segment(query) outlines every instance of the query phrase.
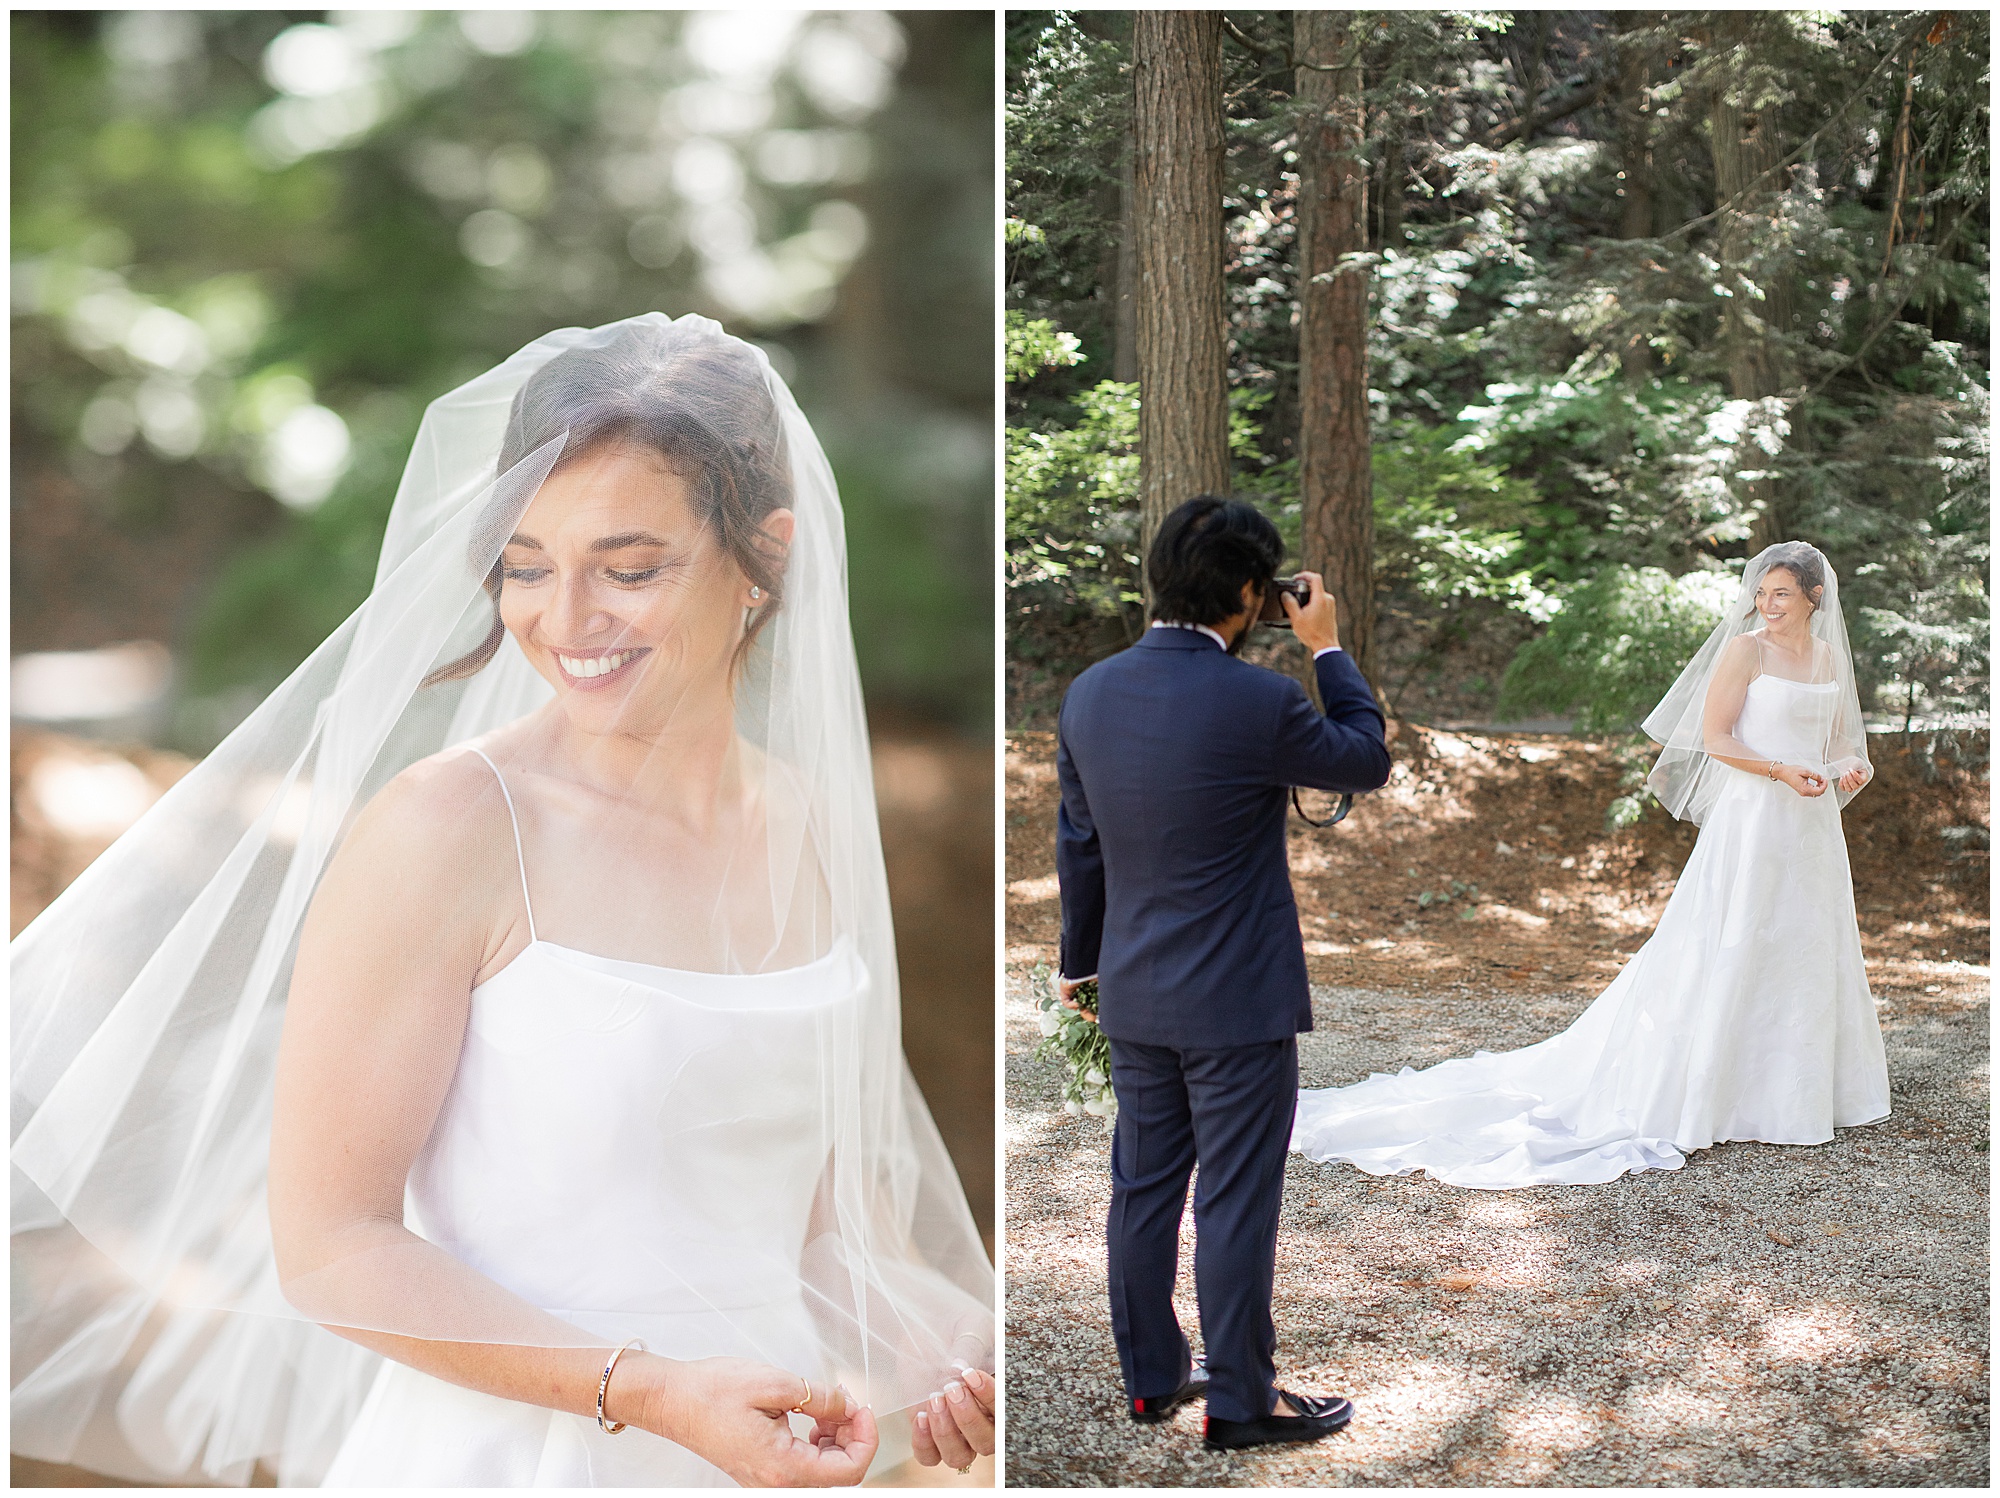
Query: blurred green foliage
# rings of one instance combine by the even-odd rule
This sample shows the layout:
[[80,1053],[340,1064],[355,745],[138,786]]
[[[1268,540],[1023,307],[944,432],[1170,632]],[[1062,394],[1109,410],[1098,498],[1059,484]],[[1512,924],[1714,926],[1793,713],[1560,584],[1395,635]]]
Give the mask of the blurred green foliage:
[[324,637],[365,595],[398,475],[425,403],[555,326],[596,324],[648,310],[703,313],[764,344],[813,421],[840,478],[849,523],[851,605],[870,704],[979,730],[991,709],[991,18],[967,13],[283,12],[17,12],[13,17],[14,648],[81,647],[146,633],[170,642],[182,667],[181,742],[202,749]]

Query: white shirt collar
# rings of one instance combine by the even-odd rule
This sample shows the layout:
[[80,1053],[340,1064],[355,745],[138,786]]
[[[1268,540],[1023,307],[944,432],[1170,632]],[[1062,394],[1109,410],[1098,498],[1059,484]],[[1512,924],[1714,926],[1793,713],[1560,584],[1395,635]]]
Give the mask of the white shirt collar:
[[1155,620],[1150,626],[1155,629],[1169,628],[1195,631],[1207,636],[1226,652],[1229,644],[1217,631],[1208,626],[1177,621]]

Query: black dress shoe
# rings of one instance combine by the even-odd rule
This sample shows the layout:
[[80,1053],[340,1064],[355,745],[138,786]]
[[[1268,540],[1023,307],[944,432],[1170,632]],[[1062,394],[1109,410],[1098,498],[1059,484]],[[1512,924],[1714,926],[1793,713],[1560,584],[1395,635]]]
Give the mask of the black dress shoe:
[[1233,1421],[1207,1415],[1204,1428],[1204,1448],[1211,1451],[1229,1451],[1264,1445],[1317,1440],[1342,1428],[1353,1416],[1352,1402],[1342,1397],[1299,1395],[1278,1389],[1279,1397],[1299,1413],[1287,1416],[1272,1414],[1253,1421]]
[[1205,1396],[1209,1386],[1208,1374],[1203,1362],[1196,1361],[1192,1366],[1185,1382],[1170,1395],[1132,1399],[1132,1419],[1142,1423],[1158,1423],[1166,1420],[1179,1405]]

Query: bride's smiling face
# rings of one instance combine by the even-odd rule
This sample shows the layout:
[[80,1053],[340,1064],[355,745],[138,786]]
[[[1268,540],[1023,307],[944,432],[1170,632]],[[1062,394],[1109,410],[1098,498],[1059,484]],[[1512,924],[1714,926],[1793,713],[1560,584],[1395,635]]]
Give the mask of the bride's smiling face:
[[[537,671],[550,681],[571,721],[590,732],[644,731],[664,725],[677,709],[728,695],[748,610],[767,600],[752,597],[752,584],[693,505],[688,480],[656,452],[622,444],[591,452],[559,468],[542,484],[503,550],[500,617]],[[762,528],[781,547],[790,541],[791,512],[778,509],[765,518]]]
[[1808,634],[1814,605],[1797,578],[1788,568],[1773,566],[1760,578],[1753,605],[1771,634],[1788,638]]

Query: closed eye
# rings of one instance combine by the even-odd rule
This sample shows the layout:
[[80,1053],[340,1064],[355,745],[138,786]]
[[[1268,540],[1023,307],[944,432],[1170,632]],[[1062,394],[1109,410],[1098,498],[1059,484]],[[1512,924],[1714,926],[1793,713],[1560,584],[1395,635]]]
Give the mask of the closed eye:
[[655,566],[650,568],[629,572],[612,569],[606,569],[606,576],[616,583],[627,585],[639,584],[653,579],[666,569],[662,566]]
[[550,569],[543,567],[503,567],[503,576],[504,580],[530,584],[538,582],[547,576]]

